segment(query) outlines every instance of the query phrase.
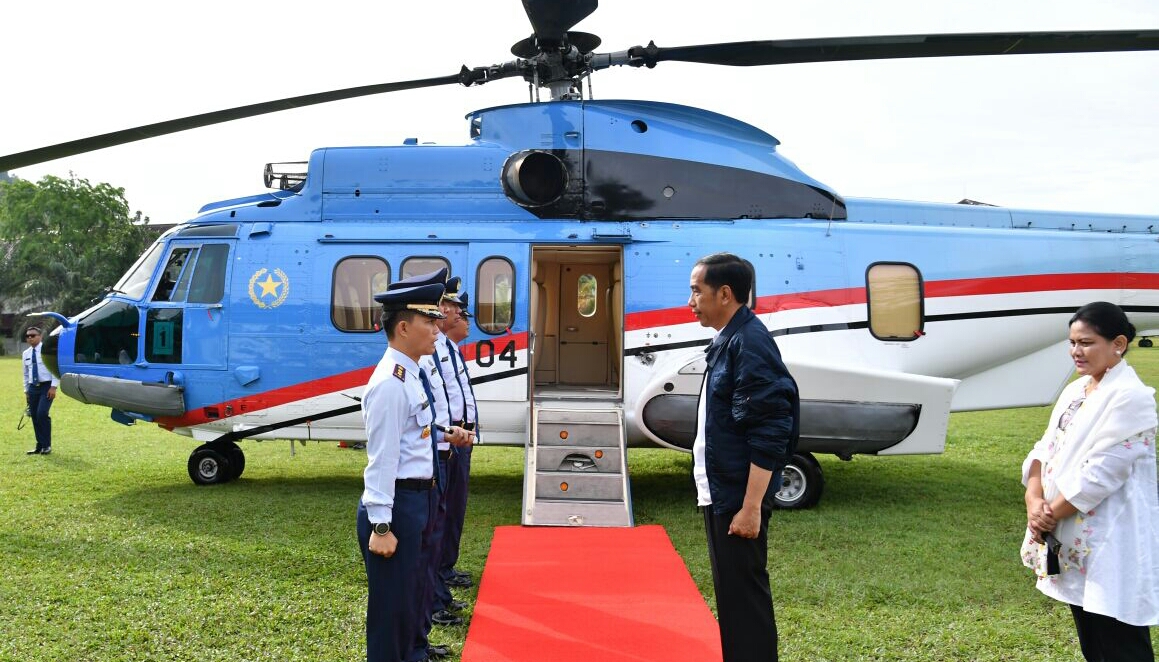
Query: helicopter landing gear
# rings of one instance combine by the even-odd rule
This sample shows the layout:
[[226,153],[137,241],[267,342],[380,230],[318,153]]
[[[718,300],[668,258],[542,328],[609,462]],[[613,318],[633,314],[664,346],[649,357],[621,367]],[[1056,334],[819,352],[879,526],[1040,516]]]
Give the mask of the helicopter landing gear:
[[1153,341],[1148,337],[1142,337],[1138,342],[1138,346],[1144,348],[1148,348],[1153,346]]
[[791,458],[783,471],[782,484],[774,499],[774,507],[781,509],[805,509],[814,505],[820,500],[824,485],[824,479],[820,463],[809,453],[797,453]]
[[223,444],[215,443],[207,443],[200,446],[191,453],[187,466],[189,476],[196,485],[208,485],[224,483],[234,480],[241,475],[245,467],[245,457],[243,452],[235,442],[227,442]]

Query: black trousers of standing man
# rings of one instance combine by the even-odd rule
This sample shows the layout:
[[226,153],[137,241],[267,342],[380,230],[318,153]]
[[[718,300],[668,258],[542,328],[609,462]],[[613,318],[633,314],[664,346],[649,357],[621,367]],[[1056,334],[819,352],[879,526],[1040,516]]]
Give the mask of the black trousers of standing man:
[[759,535],[753,540],[727,534],[734,512],[721,515],[714,513],[710,505],[704,509],[708,548],[714,584],[723,657],[724,662],[778,662],[777,633],[767,568],[767,535],[770,510],[762,507]]

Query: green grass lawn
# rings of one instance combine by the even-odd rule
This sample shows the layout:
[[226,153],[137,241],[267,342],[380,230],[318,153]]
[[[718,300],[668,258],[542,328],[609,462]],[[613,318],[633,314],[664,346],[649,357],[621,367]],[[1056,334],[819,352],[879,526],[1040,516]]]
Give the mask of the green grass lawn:
[[[363,658],[364,574],[354,535],[354,516],[366,454],[320,443],[244,442],[248,465],[242,479],[222,486],[196,487],[184,468],[194,442],[146,424],[125,427],[110,421],[107,409],[83,406],[63,396],[54,406],[54,454],[25,457],[33,443],[31,426],[15,430],[23,407],[18,359],[2,358],[0,367],[0,426],[0,643],[0,660],[246,660],[355,661]],[[822,456],[827,485],[820,505],[809,511],[775,513],[770,532],[770,566],[784,660],[1000,660],[1079,661],[1069,610],[1039,594],[1017,556],[1025,521],[1018,467],[1040,432],[1048,412],[1043,408],[953,415],[944,455],[883,458],[858,456],[852,463]],[[637,523],[664,525],[710,605],[712,591],[701,517],[695,511],[688,455],[640,448],[629,455]],[[519,523],[523,449],[481,448],[475,452],[468,520],[460,566],[480,576],[494,526]],[[1159,383],[1159,351],[1133,348],[1129,357],[1148,383]],[[436,629],[434,640],[460,650],[467,628]],[[474,602],[475,589],[460,596]]]

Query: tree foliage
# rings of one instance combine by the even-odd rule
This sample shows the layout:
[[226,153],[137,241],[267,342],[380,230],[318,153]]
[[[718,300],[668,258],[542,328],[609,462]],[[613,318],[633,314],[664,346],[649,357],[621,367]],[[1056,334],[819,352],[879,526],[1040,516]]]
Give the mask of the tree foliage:
[[36,183],[15,178],[0,185],[0,263],[0,297],[6,300],[8,309],[22,313],[38,307],[70,316],[80,312],[116,282],[140,254],[151,238],[140,213],[130,214],[123,190],[102,182],[96,185],[70,174],[69,180],[48,175]]

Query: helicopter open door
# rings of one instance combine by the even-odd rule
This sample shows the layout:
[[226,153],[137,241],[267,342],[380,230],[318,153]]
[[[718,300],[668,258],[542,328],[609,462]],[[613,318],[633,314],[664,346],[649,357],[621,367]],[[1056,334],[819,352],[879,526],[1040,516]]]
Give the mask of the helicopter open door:
[[623,330],[622,251],[619,246],[535,246],[531,252],[532,275],[530,289],[533,342],[531,385],[531,436],[526,452],[522,522],[526,525],[572,526],[631,526],[633,522],[622,405],[622,336]]
[[542,398],[581,398],[616,401],[621,399],[623,313],[622,252],[619,246],[542,246],[533,248],[531,292],[535,343],[531,378],[533,395]]

